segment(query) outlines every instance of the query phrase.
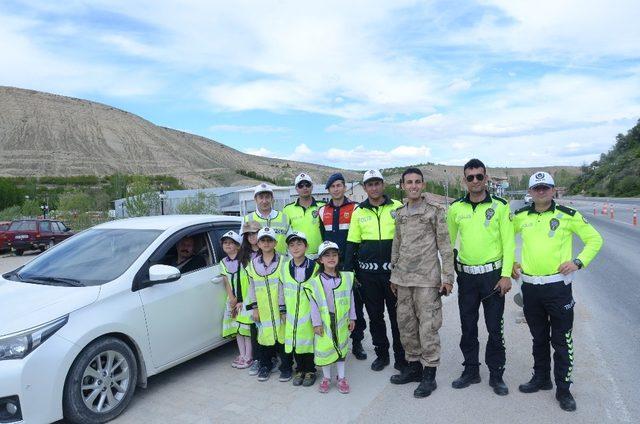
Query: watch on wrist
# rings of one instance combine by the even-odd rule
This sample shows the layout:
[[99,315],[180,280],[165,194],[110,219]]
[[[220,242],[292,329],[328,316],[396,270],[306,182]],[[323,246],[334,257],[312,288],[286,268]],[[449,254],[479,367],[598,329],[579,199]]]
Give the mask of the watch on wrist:
[[576,258],[571,261],[579,268],[577,269],[582,269],[584,265],[583,264],[581,260],[577,258]]

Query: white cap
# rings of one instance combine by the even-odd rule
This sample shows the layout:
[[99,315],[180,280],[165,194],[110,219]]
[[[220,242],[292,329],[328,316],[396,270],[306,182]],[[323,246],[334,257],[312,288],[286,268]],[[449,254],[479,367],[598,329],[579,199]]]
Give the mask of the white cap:
[[549,173],[540,171],[535,173],[530,177],[529,182],[529,188],[532,188],[538,185],[556,186],[552,177]]
[[261,229],[260,229],[257,236],[258,240],[259,240],[264,237],[269,237],[273,239],[273,240],[277,240],[275,231],[271,228],[269,227],[265,227]]
[[384,177],[379,170],[372,169],[374,170],[369,170],[364,173],[363,178],[363,184],[372,179],[379,179],[383,181],[384,181]]
[[304,173],[302,173],[297,176],[296,176],[294,184],[295,185],[297,186],[299,182],[305,181],[310,182],[308,183],[313,184],[313,182],[311,178],[308,174]]
[[234,241],[239,244],[243,243],[242,242],[242,236],[233,231],[229,231],[221,236],[221,241],[225,239],[226,238],[228,238]]
[[273,190],[270,186],[265,183],[261,183],[254,188],[254,198],[257,194],[267,192],[272,194],[273,196]]
[[286,238],[286,242],[289,243],[290,240],[295,238],[300,239],[307,241],[306,234],[300,231],[293,231],[289,233]]
[[334,249],[339,250],[339,246],[335,243],[330,241],[324,241],[319,245],[318,250],[318,257],[322,256],[323,253],[330,249]]

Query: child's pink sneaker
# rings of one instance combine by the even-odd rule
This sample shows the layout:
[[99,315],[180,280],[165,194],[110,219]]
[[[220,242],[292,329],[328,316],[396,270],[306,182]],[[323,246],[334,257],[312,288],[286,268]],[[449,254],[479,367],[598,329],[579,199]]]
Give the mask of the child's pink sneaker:
[[322,393],[326,393],[329,391],[330,387],[330,379],[326,378],[323,378],[319,386],[319,392]]
[[233,361],[231,365],[234,368],[238,368],[238,366],[242,363],[243,359],[241,356],[237,356]]
[[236,367],[236,368],[240,369],[244,369],[248,368],[252,365],[253,361],[252,359],[248,359],[242,358],[240,362]]
[[350,387],[345,377],[341,379],[338,379],[337,386],[339,392],[343,394],[346,394],[350,392]]

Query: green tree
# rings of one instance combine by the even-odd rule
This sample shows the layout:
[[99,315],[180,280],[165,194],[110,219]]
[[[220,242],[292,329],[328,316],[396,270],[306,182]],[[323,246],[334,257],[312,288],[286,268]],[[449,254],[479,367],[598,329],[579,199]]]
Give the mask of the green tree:
[[21,208],[21,215],[29,217],[36,217],[42,214],[42,211],[40,202],[34,199],[26,199]]
[[22,191],[18,188],[14,182],[7,178],[0,178],[0,209],[4,209],[15,205],[19,205],[22,200],[24,195]]
[[132,217],[145,216],[157,214],[160,208],[160,198],[158,194],[151,185],[148,178],[143,176],[137,176],[133,178],[133,180],[127,187],[127,197],[124,203],[128,215]]
[[83,192],[75,190],[77,191],[63,192],[58,199],[58,211],[69,212],[77,214],[87,212],[93,209],[94,201],[91,196]]
[[199,191],[195,197],[184,199],[176,208],[177,214],[214,214],[218,213],[216,195],[203,193]]
[[23,215],[22,214],[22,210],[20,206],[16,205],[12,206],[4,209],[0,211],[0,220],[5,221],[10,221],[18,218]]

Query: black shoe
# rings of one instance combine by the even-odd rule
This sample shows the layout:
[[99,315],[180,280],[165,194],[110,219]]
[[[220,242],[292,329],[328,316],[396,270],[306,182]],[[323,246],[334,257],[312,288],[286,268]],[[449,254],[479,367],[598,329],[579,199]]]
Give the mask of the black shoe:
[[293,380],[292,382],[293,386],[298,386],[302,385],[303,381],[304,381],[305,373],[298,371],[300,372],[296,372],[293,378]]
[[267,367],[261,367],[258,373],[258,378],[257,376],[258,381],[266,381],[269,379],[271,372],[271,370]]
[[289,370],[284,370],[280,372],[279,381],[282,382],[286,382],[291,380],[292,379],[292,375],[293,373],[291,369],[287,369]]
[[457,379],[452,382],[452,387],[458,389],[466,388],[472,384],[476,384],[481,382],[481,380],[478,367],[465,367],[465,368],[460,378]]
[[559,402],[560,407],[565,411],[575,411],[577,407],[575,400],[569,390],[570,389],[558,389],[556,392],[556,398]]
[[436,371],[436,367],[424,367],[422,375],[422,379],[418,387],[414,391],[414,397],[419,398],[427,397],[437,388],[437,384],[435,380]]
[[314,385],[316,381],[316,373],[314,372],[309,372],[305,374],[302,384],[305,387],[309,387]]
[[393,384],[406,384],[412,382],[419,382],[423,379],[422,365],[418,362],[410,362],[402,369],[400,374],[397,374],[390,377],[390,382]]
[[354,340],[352,344],[352,352],[355,357],[359,360],[365,360],[367,359],[367,355],[362,346],[361,341],[356,341]]
[[551,390],[553,386],[549,375],[542,376],[537,374],[534,374],[529,382],[519,385],[519,391],[525,393],[532,393],[536,392],[540,390]]
[[509,391],[507,386],[503,380],[502,376],[495,376],[491,375],[490,377],[489,384],[493,389],[494,393],[498,395],[503,396],[508,395]]
[[386,366],[390,364],[390,362],[389,357],[382,357],[378,356],[372,363],[370,368],[374,371],[379,371],[383,370]]

